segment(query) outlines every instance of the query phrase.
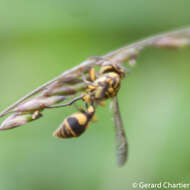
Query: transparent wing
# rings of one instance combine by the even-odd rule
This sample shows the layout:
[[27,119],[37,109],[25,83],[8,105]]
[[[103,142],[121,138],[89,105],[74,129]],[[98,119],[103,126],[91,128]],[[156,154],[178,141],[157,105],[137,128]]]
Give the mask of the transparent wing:
[[117,162],[119,167],[122,167],[125,163],[127,159],[128,153],[128,145],[124,129],[123,124],[119,107],[117,96],[115,97],[114,97],[112,102],[112,106],[114,117],[115,128],[116,140],[116,146]]

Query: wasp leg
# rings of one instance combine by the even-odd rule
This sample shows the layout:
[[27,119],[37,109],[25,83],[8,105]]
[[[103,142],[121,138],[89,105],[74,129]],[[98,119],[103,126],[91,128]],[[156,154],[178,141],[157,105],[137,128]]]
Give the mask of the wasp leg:
[[57,108],[69,106],[76,102],[77,101],[83,99],[84,95],[81,95],[81,96],[74,98],[72,101],[65,104],[58,105],[52,106],[47,106],[44,108]]
[[97,118],[95,114],[92,118],[92,122],[96,122],[97,120]]
[[95,86],[93,82],[97,79],[98,75],[98,73],[96,73],[96,71],[94,67],[92,67],[91,69],[90,67],[89,74],[88,81],[85,75],[84,74],[83,72],[82,75],[82,79],[84,83],[85,81],[85,84],[90,85],[96,87],[96,84]]
[[82,78],[83,82],[87,85],[89,85],[93,87],[96,87],[96,85],[94,85],[94,83],[86,79],[86,75],[85,77],[84,73],[82,73]]
[[101,101],[97,103],[101,106],[105,106],[105,102],[103,101]]
[[91,68],[89,72],[90,81],[95,81],[97,77],[97,75],[95,69],[96,68]]

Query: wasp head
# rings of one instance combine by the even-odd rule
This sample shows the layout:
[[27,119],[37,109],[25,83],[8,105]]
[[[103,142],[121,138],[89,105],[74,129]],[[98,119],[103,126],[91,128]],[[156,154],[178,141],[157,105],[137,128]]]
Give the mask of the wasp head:
[[123,78],[125,75],[125,71],[123,67],[118,64],[110,62],[111,61],[105,61],[102,65],[101,69],[100,70],[100,74],[106,74],[104,73],[114,72],[118,74],[119,74],[120,78]]

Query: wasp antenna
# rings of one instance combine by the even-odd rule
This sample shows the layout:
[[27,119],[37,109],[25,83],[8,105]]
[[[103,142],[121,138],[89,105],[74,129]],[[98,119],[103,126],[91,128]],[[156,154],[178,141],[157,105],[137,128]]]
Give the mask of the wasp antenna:
[[77,101],[83,99],[84,95],[82,95],[80,96],[75,98],[71,101],[65,104],[58,105],[52,106],[46,106],[46,108],[59,108],[69,106],[76,102]]

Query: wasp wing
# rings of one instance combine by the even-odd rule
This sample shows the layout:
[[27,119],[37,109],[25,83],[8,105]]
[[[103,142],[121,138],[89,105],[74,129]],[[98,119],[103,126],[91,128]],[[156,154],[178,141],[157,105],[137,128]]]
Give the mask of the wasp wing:
[[114,117],[115,128],[116,140],[116,146],[117,162],[119,167],[123,166],[125,163],[127,159],[128,153],[128,145],[124,129],[121,115],[119,107],[119,105],[118,101],[117,96],[113,98],[112,102],[112,106]]

